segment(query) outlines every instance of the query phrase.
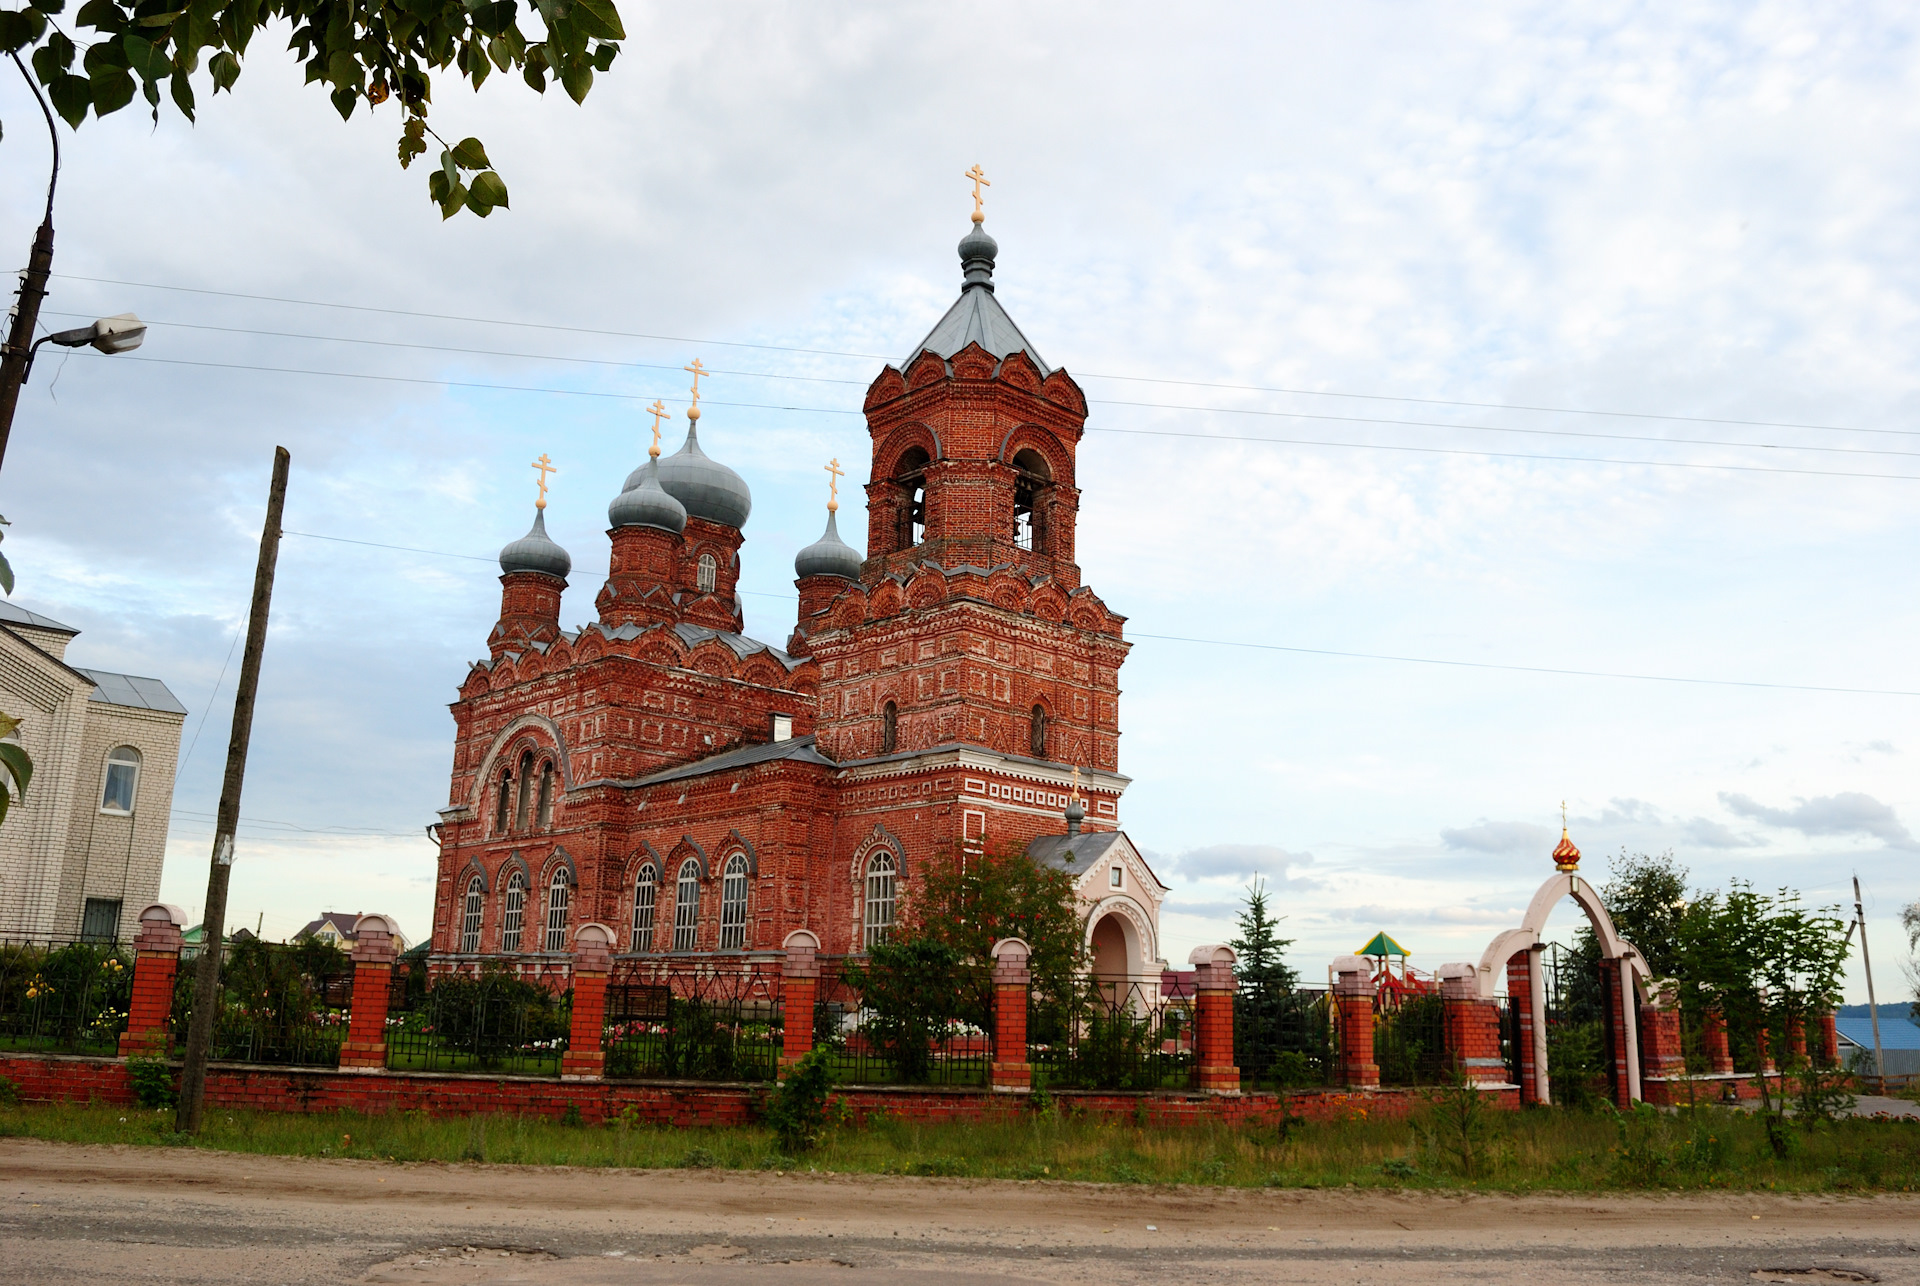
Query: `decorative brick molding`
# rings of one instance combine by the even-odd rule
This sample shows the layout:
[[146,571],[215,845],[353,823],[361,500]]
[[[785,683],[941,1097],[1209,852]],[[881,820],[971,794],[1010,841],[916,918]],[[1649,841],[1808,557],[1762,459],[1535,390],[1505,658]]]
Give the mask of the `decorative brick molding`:
[[1370,965],[1364,957],[1346,956],[1335,960],[1332,967],[1335,975],[1334,998],[1339,1017],[1341,1050],[1340,1073],[1342,1083],[1352,1089],[1377,1089],[1380,1083],[1378,1067],[1374,1060],[1374,992]]
[[1465,1080],[1478,1086],[1505,1086],[1509,1084],[1507,1063],[1502,1055],[1499,1004],[1497,1000],[1480,998],[1475,967],[1467,963],[1443,964],[1436,973],[1441,983],[1444,1011],[1446,1047],[1449,1060]]
[[573,987],[572,1011],[568,1047],[562,1058],[562,1080],[601,1079],[605,1067],[604,1036],[607,987],[615,938],[613,931],[603,924],[589,922],[579,926],[574,935],[572,967]]
[[783,944],[784,956],[782,974],[783,1041],[781,1065],[782,1072],[810,1052],[813,1046],[813,1020],[820,973],[818,958],[820,943],[818,936],[808,929],[798,929],[788,934]]
[[[1032,1072],[1028,1059],[1027,1020],[1031,980],[1029,944],[1018,938],[1006,938],[995,942],[992,948],[994,995],[994,1038],[990,1080],[991,1088],[997,1092],[1026,1093],[1031,1086]],[[1017,1051],[1018,1058],[1008,1057]]]
[[353,988],[347,1037],[341,1048],[339,1064],[343,1070],[384,1071],[386,1056],[385,1028],[390,1000],[392,966],[397,954],[397,929],[391,917],[370,913],[357,918],[351,958],[354,967]]
[[136,956],[127,1027],[119,1042],[119,1054],[165,1054],[170,1051],[171,1010],[186,917],[179,907],[155,903],[142,910],[133,944]]

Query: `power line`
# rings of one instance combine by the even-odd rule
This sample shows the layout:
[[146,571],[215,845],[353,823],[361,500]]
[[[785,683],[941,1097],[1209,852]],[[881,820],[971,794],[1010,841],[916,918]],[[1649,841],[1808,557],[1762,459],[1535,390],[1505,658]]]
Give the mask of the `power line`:
[[[1166,377],[1080,372],[1077,378],[1150,383],[1298,396],[1369,400],[1482,409],[1820,431],[1920,436],[1920,430],[1894,430],[1800,422],[1782,422],[1737,418],[1490,402],[1192,380]],[[347,304],[56,273],[51,275],[60,279],[295,305],[468,323],[623,338],[731,347],[866,360],[892,361],[887,355],[602,329],[502,319],[418,312],[358,304]]]
[[[1173,437],[1203,440],[1469,456],[1499,459],[1831,477],[1920,481],[1920,475],[1824,470],[1718,463],[1587,457],[1396,444],[1370,443],[1089,426],[1087,432]],[[644,395],[609,391],[511,385],[356,372],[346,372],[120,354],[111,359],[116,363],[149,363],[430,386],[635,401],[644,401]],[[861,411],[843,408],[745,403],[708,399],[705,404],[716,407],[859,416]],[[1288,413],[1234,411],[1230,408],[1166,406],[1170,409],[1207,412],[1283,415]],[[1375,424],[1414,423],[1344,417],[1306,416],[1312,418]],[[1090,398],[1091,403],[1135,406],[1158,405],[1128,402],[1110,403]],[[1475,426],[1435,425],[1444,428]]]
[[[1174,636],[1128,631],[1125,637],[1131,640],[1147,640],[1270,651],[1317,656],[1561,676],[1833,694],[1920,697],[1920,691],[1874,689],[1674,676],[1455,660],[1304,647],[1182,636]],[[485,562],[495,561],[476,556],[286,530],[286,535]],[[795,596],[741,590],[756,596],[792,600]]]
[[[346,826],[310,827],[278,820],[242,816],[240,825],[273,828],[297,832],[347,838],[415,838],[424,836],[424,831],[399,833],[382,831],[375,828]],[[217,815],[176,807],[171,810],[173,815],[203,822],[217,821]]]

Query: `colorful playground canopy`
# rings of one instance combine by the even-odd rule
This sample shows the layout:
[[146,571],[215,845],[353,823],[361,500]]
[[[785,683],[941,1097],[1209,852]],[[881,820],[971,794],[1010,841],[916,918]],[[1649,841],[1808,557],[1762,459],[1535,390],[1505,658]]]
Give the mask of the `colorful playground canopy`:
[[1397,956],[1405,959],[1410,953],[1383,931],[1378,933],[1364,946],[1354,953],[1361,956],[1378,957]]

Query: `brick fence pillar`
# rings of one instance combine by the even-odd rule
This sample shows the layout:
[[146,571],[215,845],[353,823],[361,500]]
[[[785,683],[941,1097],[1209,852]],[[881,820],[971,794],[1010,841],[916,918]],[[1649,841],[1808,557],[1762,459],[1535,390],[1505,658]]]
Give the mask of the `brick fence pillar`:
[[1534,1034],[1536,1019],[1534,1012],[1530,973],[1528,967],[1532,952],[1523,950],[1512,955],[1506,963],[1507,990],[1515,1015],[1514,1039],[1519,1061],[1520,1100],[1524,1104],[1540,1103],[1539,1083]]
[[993,1043],[990,1083],[993,1092],[1026,1093],[1031,1087],[1031,1066],[1028,1053],[1027,1024],[1031,980],[1029,944],[1018,937],[998,940],[991,948],[994,992]]
[[339,1065],[342,1070],[379,1071],[385,1069],[386,1055],[385,1032],[390,1000],[392,967],[397,953],[397,929],[391,917],[367,913],[356,920],[351,958],[354,966],[353,989],[350,1003],[348,1033],[340,1051]]
[[561,1071],[563,1080],[592,1080],[602,1078],[605,1059],[604,1045],[606,996],[614,939],[613,931],[603,924],[589,922],[579,926],[574,935],[572,963],[573,999],[568,1047],[563,1057]]
[[783,1073],[812,1049],[820,967],[818,961],[819,939],[812,931],[799,929],[788,934],[783,944],[784,958],[782,976],[782,1049],[779,1068]]
[[1633,1102],[1633,1077],[1629,1071],[1630,1048],[1628,1026],[1633,1016],[1630,1010],[1633,1000],[1629,989],[1623,987],[1621,960],[1617,958],[1604,958],[1598,963],[1606,1009],[1606,1019],[1611,1029],[1611,1061],[1609,1069],[1610,1090],[1614,1104],[1619,1109],[1630,1109]]
[[1725,1019],[1721,1010],[1716,1006],[1707,1010],[1703,1017],[1703,1042],[1710,1072],[1715,1075],[1728,1075],[1735,1071]]
[[1378,1088],[1380,1071],[1374,1060],[1374,991],[1370,966],[1364,957],[1346,956],[1334,960],[1334,998],[1339,1014],[1341,1054],[1340,1072],[1342,1083],[1350,1088]]
[[172,1003],[185,922],[184,911],[169,904],[151,904],[141,912],[134,942],[136,957],[127,1026],[118,1044],[121,1057],[139,1054],[163,1056],[170,1052]]
[[1829,1008],[1819,1012],[1816,1019],[1817,1045],[1817,1061],[1821,1066],[1834,1067],[1839,1065],[1839,1043],[1834,1011]]
[[1790,1065],[1798,1065],[1806,1062],[1807,1052],[1807,1044],[1804,1018],[1796,1013],[1787,1019],[1787,1049]]
[[1240,1074],[1234,1059],[1234,999],[1237,982],[1234,970],[1237,957],[1230,947],[1211,943],[1194,949],[1188,959],[1195,967],[1194,1033],[1195,1037],[1195,1088],[1206,1094],[1239,1094]]
[[1646,988],[1648,1000],[1639,1007],[1642,1066],[1646,1076],[1663,1079],[1683,1078],[1686,1074],[1678,999],[1680,983],[1675,978],[1651,981]]
[[1757,1028],[1755,1035],[1759,1071],[1764,1074],[1771,1074],[1777,1071],[1773,1051],[1772,1032],[1763,1025]]
[[1441,965],[1436,974],[1441,983],[1445,1021],[1444,1034],[1449,1061],[1468,1083],[1496,1085],[1508,1083],[1508,1068],[1501,1052],[1500,1015],[1498,1001],[1479,994],[1477,969],[1472,964],[1458,963]]

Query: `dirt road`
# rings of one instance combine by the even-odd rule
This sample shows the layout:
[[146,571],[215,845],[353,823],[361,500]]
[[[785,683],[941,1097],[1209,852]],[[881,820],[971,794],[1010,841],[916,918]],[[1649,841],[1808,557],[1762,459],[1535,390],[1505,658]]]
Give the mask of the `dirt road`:
[[517,1282],[596,1286],[831,1286],[1178,1282],[1215,1283],[1642,1283],[1878,1281],[1920,1286],[1920,1198],[1642,1197],[1571,1198],[1239,1190],[679,1171],[646,1172],[285,1159],[155,1148],[81,1147],[5,1139],[0,1146],[0,1279],[38,1283],[406,1283],[412,1286]]

